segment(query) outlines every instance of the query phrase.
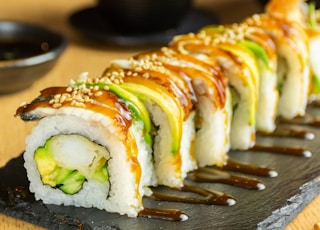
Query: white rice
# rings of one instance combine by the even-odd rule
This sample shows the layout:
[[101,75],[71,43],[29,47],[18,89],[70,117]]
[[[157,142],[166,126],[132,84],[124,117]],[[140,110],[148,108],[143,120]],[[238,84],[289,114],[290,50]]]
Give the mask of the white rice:
[[216,109],[212,103],[210,99],[205,96],[199,96],[198,99],[198,104],[200,115],[203,120],[201,127],[196,134],[195,149],[195,153],[198,164],[201,167],[209,165],[222,165],[227,158],[227,153],[229,149],[229,117],[228,112],[225,108],[221,109]]
[[[279,55],[283,57],[285,61],[285,76],[282,80],[282,85],[280,98],[278,106],[278,115],[288,119],[292,119],[296,116],[303,116],[305,113],[308,97],[310,70],[308,66],[307,60],[300,60],[303,59],[297,51],[286,44],[277,45],[277,50]],[[280,69],[284,67],[279,66]],[[282,66],[284,63],[280,63]]]
[[173,139],[171,133],[171,129],[169,121],[167,116],[158,105],[149,101],[145,101],[146,106],[150,114],[152,120],[154,124],[158,129],[156,135],[155,133],[153,150],[154,156],[154,164],[157,181],[159,185],[165,185],[169,187],[183,187],[183,181],[181,165],[181,156],[179,152],[173,155],[172,150],[172,145]]
[[182,157],[182,179],[186,178],[188,172],[189,172],[196,169],[198,165],[197,164],[196,159],[194,153],[194,147],[193,149],[195,138],[195,124],[194,119],[195,115],[195,111],[194,111],[189,114],[189,116],[186,121],[183,122],[183,128],[181,144],[181,148],[180,152]]
[[143,135],[143,124],[140,120],[140,122],[136,122],[133,126],[130,127],[130,131],[134,134],[135,138],[138,148],[138,159],[142,169],[142,173],[140,185],[140,193],[147,196],[152,194],[152,192],[149,187],[150,186],[154,186],[158,183],[157,182],[156,176],[154,171],[152,151],[151,146],[147,145],[144,140]]
[[[138,174],[132,171],[132,162],[128,155],[123,136],[118,128],[113,125],[113,121],[109,118],[85,109],[75,108],[63,108],[59,110],[46,110],[45,113],[55,111],[51,115],[40,120],[26,140],[26,151],[24,155],[25,162],[25,166],[30,183],[30,191],[34,193],[37,200],[41,199],[44,203],[61,205],[59,204],[87,207],[92,207],[122,214],[126,214],[131,217],[135,217],[143,207],[142,200],[144,184],[140,186],[136,182]],[[50,137],[60,134],[79,134],[105,147],[110,152],[111,158],[108,162],[109,181],[104,184],[94,181],[89,181],[85,182],[82,189],[77,193],[73,195],[69,195],[62,192],[47,185],[43,185],[33,157],[35,151],[39,146],[43,146]],[[140,151],[144,147],[139,147]]]
[[256,121],[256,128],[258,131],[269,132],[273,132],[276,126],[275,122],[277,113],[277,109],[279,98],[277,87],[277,72],[272,69],[266,67],[264,63],[260,60],[258,60],[259,70],[260,74],[259,95],[257,112]]
[[[223,65],[223,70],[225,75],[229,80],[230,84],[237,92],[239,96],[239,100],[235,110],[233,110],[232,117],[230,135],[230,149],[240,149],[244,150],[252,147],[255,143],[255,139],[256,131],[255,127],[256,123],[256,117],[258,98],[257,86],[249,85],[254,83],[249,79],[251,72],[247,69],[243,70],[226,58],[221,57],[217,57],[219,64]],[[246,83],[243,78],[248,78]],[[239,76],[240,73],[243,76]]]
[[146,101],[146,105],[150,113],[153,123],[158,129],[154,139],[153,154],[154,152],[154,167],[158,185],[164,185],[170,187],[174,187],[178,188],[183,186],[183,181],[186,177],[187,173],[197,168],[197,163],[194,155],[193,148],[195,136],[194,117],[196,112],[192,112],[182,126],[182,134],[180,146],[180,150],[174,154],[172,152],[172,143],[173,139],[171,133],[171,127],[167,116],[158,105],[151,102]]

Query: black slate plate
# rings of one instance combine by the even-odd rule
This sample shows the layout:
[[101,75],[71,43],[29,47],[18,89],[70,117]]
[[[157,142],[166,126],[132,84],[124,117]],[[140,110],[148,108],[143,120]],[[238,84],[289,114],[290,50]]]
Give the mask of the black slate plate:
[[97,7],[93,7],[80,10],[72,14],[69,19],[70,24],[82,35],[85,37],[98,42],[110,45],[114,45],[126,47],[138,46],[161,45],[167,45],[174,35],[185,34],[191,32],[196,32],[205,25],[214,24],[220,23],[216,16],[211,13],[196,9],[191,9],[185,17],[177,27],[168,30],[150,33],[126,34],[122,34],[113,29],[111,24],[101,15]]
[[[230,152],[230,157],[235,160],[247,163],[270,167],[278,172],[279,176],[274,178],[256,177],[264,182],[266,189],[261,191],[250,190],[229,185],[216,183],[203,183],[198,185],[231,194],[236,198],[237,202],[234,206],[203,205],[172,202],[158,202],[145,197],[144,204],[149,207],[181,209],[189,215],[189,220],[182,222],[177,222],[155,219],[141,218],[130,218],[113,213],[109,213],[95,209],[59,206],[55,205],[45,205],[40,201],[35,201],[32,194],[27,191],[28,183],[23,166],[23,160],[22,156],[12,160],[4,167],[0,169],[0,212],[50,229],[137,229],[141,230],[156,229],[274,229],[283,229],[314,197],[320,193],[320,153],[319,149],[320,131],[316,127],[302,126],[293,126],[307,130],[315,134],[315,139],[309,140],[290,138],[258,137],[258,143],[296,147],[302,147],[311,151],[314,156],[307,158],[273,153],[248,151],[242,152]],[[311,112],[320,114],[320,109]],[[250,176],[239,173],[232,173],[237,175]]]

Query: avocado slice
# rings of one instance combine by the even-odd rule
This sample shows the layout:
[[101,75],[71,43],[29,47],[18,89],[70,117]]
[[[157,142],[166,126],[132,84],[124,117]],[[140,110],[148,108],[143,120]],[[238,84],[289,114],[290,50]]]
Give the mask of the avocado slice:
[[264,48],[259,45],[256,43],[252,41],[248,40],[244,40],[237,43],[239,44],[239,45],[249,50],[259,59],[265,64],[266,68],[270,69],[269,59],[267,54]]
[[308,13],[307,17],[310,30],[311,29],[316,29],[317,27],[317,16],[320,16],[316,14],[318,13],[319,14],[316,9],[316,7],[315,2],[309,2],[308,5]]
[[107,164],[104,164],[99,170],[95,171],[95,172],[92,177],[92,179],[101,183],[105,183],[108,179],[109,178]]
[[42,146],[44,147],[40,147],[35,151],[34,158],[36,162],[39,173],[44,184],[47,184],[53,187],[56,186],[55,177],[57,174],[57,170],[59,170],[59,168],[51,153],[47,150],[47,145]]
[[318,76],[315,74],[313,74],[312,77],[312,84],[313,82],[312,87],[312,93],[317,94],[317,95],[320,94],[320,80],[319,76]]
[[[162,87],[156,83],[142,78],[136,78],[135,81],[137,82],[126,82],[121,85],[123,88],[137,95],[139,99],[143,101],[149,99],[150,99],[159,105],[163,111],[167,114],[170,124],[172,131],[173,141],[171,150],[174,155],[179,152],[182,133],[182,129],[183,119],[184,113],[181,107],[172,95],[166,90]],[[143,81],[148,81],[147,83]]]

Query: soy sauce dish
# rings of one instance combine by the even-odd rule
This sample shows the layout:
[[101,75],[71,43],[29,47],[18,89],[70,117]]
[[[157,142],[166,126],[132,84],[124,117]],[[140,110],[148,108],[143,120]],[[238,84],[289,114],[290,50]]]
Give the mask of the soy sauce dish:
[[13,93],[27,88],[32,85],[35,81],[43,76],[52,69],[60,56],[66,48],[68,43],[65,36],[40,26],[16,21],[0,21],[0,94]]

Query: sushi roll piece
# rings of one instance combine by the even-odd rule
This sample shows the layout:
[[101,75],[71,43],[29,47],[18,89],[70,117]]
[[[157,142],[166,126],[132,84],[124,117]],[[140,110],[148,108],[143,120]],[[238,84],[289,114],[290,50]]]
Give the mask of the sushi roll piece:
[[315,5],[312,3],[308,3],[307,11],[305,14],[306,28],[307,34],[309,38],[310,59],[311,69],[312,74],[311,87],[309,99],[310,101],[315,100],[320,100],[320,67],[319,63],[320,43],[320,10],[315,9]]
[[258,27],[266,31],[272,38],[276,46],[278,58],[278,66],[277,70],[278,80],[278,88],[280,95],[278,109],[278,115],[288,119],[298,116],[304,116],[309,95],[310,77],[310,68],[309,39],[303,27],[292,18],[300,17],[300,14],[295,13],[297,11],[287,12],[287,4],[282,1],[270,1],[267,7],[265,14],[257,14],[245,20],[245,23],[249,25]]
[[168,69],[176,72],[182,76],[191,86],[196,96],[193,101],[196,112],[195,122],[196,130],[194,148],[194,154],[199,167],[216,165],[221,166],[225,163],[228,157],[228,153],[230,146],[229,138],[231,118],[231,96],[228,91],[226,79],[217,63],[208,64],[192,56],[179,53],[174,50],[167,47],[162,47],[161,49],[136,55],[136,59],[145,59],[160,62]]
[[53,87],[42,90],[41,95],[30,103],[18,107],[16,115],[25,121],[37,121],[36,125],[26,140],[26,150],[24,154],[25,166],[30,184],[30,191],[34,193],[37,200],[42,200],[45,204],[69,205],[85,207],[93,207],[111,212],[125,214],[131,217],[136,217],[143,208],[142,199],[144,195],[151,195],[151,190],[147,187],[154,184],[153,169],[151,150],[151,143],[144,127],[148,125],[148,119],[145,115],[142,107],[135,103],[134,98],[127,101],[128,95],[120,90],[116,92],[124,97],[119,97],[107,88],[96,84],[87,87],[83,77],[80,83],[73,82],[69,87]]
[[259,72],[259,88],[258,105],[256,119],[256,130],[267,133],[273,132],[276,126],[275,122],[276,120],[278,102],[279,96],[277,88],[277,76],[276,72],[277,68],[277,56],[274,42],[270,36],[263,30],[257,27],[249,26],[243,22],[238,24],[226,25],[221,25],[217,26],[213,25],[207,26],[201,29],[211,36],[215,37],[215,39],[222,39],[231,43],[234,43],[248,50],[248,52],[252,52],[257,60]]
[[194,123],[195,112],[193,111],[192,92],[187,83],[181,76],[176,73],[165,68],[161,63],[143,59],[138,60],[132,59],[128,59],[114,60],[102,75],[101,82],[107,82],[117,79],[121,82],[120,86],[134,94],[144,103],[150,115],[154,127],[153,134],[154,138],[153,151],[155,173],[158,185],[164,185],[170,187],[178,188],[183,186],[183,181],[186,177],[188,172],[197,168],[196,158],[194,158],[193,145],[195,132]]
[[310,38],[309,43],[310,41],[310,59],[312,76],[310,86],[310,90],[309,101],[318,100],[320,100],[320,67],[319,63],[320,43],[320,30],[318,31],[310,30],[309,29],[308,34]]
[[306,0],[277,0],[279,1],[273,0],[269,0],[265,7],[265,13],[274,18],[283,19],[283,20],[297,23],[301,25],[304,23],[304,12],[302,12],[306,9],[302,9],[305,7]]
[[320,68],[318,60],[319,60],[320,46],[320,10],[316,8],[315,3],[311,2],[305,3],[307,2],[301,0],[299,1],[293,1],[294,4],[291,5],[291,11],[296,12],[296,14],[301,16],[293,18],[293,20],[295,19],[297,23],[299,23],[305,30],[309,39],[310,64],[311,72],[311,77],[309,97],[309,101],[311,102],[315,100],[319,101],[320,97]]
[[169,47],[174,49],[183,54],[190,55],[209,64],[213,62],[218,62],[227,80],[229,89],[231,93],[232,103],[232,117],[230,135],[230,145],[231,149],[247,149],[251,147],[255,144],[256,127],[256,115],[258,102],[259,76],[256,59],[251,53],[241,47],[231,43],[216,40],[211,36],[204,31],[197,34],[191,34],[176,36],[171,42]]

